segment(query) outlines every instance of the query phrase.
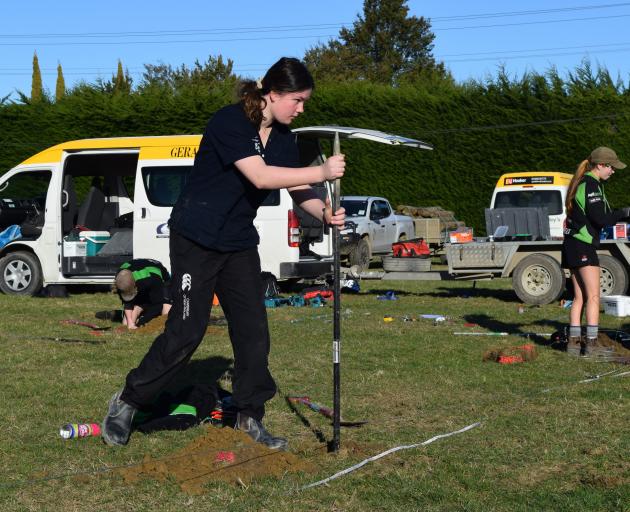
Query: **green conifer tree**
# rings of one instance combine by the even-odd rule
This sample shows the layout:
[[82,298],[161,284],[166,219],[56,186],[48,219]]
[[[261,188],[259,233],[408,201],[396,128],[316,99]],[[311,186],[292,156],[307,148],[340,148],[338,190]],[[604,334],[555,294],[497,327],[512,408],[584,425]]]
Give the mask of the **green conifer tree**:
[[65,82],[63,74],[62,67],[60,63],[58,63],[57,72],[57,77],[55,93],[55,98],[57,102],[61,100],[65,94]]
[[128,74],[123,70],[123,66],[121,61],[119,58],[118,62],[117,73],[113,81],[113,91],[116,93],[129,93],[131,90],[131,79]]
[[43,87],[41,73],[39,65],[38,58],[36,52],[34,54],[32,68],[33,68],[32,75],[31,102],[40,102],[43,98]]

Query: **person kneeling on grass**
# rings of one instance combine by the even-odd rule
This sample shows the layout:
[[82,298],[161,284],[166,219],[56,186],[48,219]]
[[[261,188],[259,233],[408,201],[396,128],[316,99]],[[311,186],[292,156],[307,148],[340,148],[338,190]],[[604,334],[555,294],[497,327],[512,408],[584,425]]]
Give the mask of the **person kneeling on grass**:
[[122,265],[115,278],[115,288],[122,302],[124,314],[122,322],[129,329],[136,329],[161,315],[167,315],[171,308],[170,289],[170,275],[164,266],[158,261],[150,259],[135,259]]

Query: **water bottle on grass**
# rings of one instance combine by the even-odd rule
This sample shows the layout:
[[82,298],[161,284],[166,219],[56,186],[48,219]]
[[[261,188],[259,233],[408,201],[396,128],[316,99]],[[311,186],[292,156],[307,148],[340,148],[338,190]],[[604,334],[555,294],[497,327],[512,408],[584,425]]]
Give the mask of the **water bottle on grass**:
[[76,423],[68,423],[61,427],[59,432],[61,437],[65,439],[70,439],[101,435],[101,429],[99,424],[95,423],[80,424]]

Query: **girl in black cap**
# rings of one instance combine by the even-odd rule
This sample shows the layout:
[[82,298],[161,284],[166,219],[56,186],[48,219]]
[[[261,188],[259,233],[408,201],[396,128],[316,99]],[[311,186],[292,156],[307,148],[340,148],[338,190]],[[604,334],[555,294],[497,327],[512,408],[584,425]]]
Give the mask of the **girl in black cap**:
[[[605,196],[603,182],[609,179],[617,169],[623,169],[627,165],[620,161],[612,149],[605,147],[597,147],[588,158],[580,163],[568,189],[566,200],[566,210],[567,214],[565,234],[562,250],[562,266],[569,269],[574,290],[574,297],[570,312],[569,342],[567,349],[570,353],[587,355],[590,348],[597,342],[598,333],[600,298],[600,272],[599,261],[596,250],[600,244],[600,233],[603,227],[613,225],[621,219],[629,216],[630,208],[612,210]],[[586,317],[586,337],[582,336],[581,321],[583,309]]]

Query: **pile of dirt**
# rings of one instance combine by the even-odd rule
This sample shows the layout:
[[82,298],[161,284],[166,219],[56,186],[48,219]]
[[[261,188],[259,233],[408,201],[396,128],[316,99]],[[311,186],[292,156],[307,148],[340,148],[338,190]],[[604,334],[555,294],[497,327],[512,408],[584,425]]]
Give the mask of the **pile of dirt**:
[[599,332],[597,342],[589,347],[589,355],[596,357],[601,357],[626,360],[630,363],[630,338],[625,332],[624,335],[619,335],[614,332]]
[[536,348],[533,344],[525,344],[519,346],[499,348],[494,348],[485,352],[483,356],[483,361],[491,361],[498,362],[502,364],[510,364],[526,362],[535,360],[538,355]]
[[[599,331],[597,343],[589,345],[589,350],[588,357],[596,359],[605,362],[615,362],[619,363],[630,364],[630,334],[624,331],[618,330],[604,330]],[[550,346],[555,349],[565,351],[567,350],[567,342],[566,333],[559,331],[552,335],[549,341]]]
[[143,478],[152,478],[162,482],[168,480],[176,482],[183,492],[195,495],[202,494],[208,489],[207,484],[216,481],[226,482],[237,485],[245,485],[255,480],[270,476],[280,477],[286,473],[303,472],[314,472],[314,466],[289,452],[275,451],[253,441],[248,435],[229,428],[219,428],[208,426],[205,434],[171,455],[157,459],[147,455],[141,464],[116,470],[126,483],[131,485]]

